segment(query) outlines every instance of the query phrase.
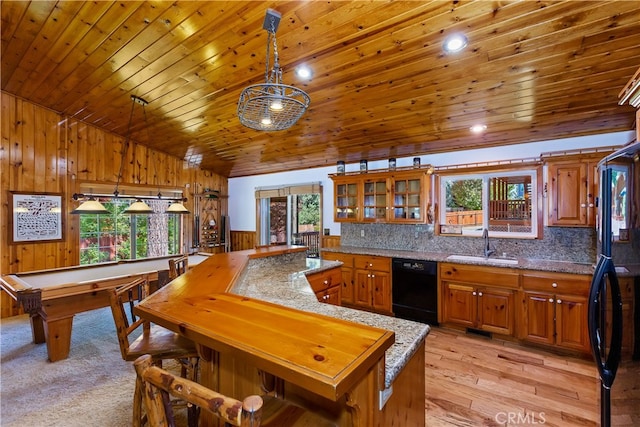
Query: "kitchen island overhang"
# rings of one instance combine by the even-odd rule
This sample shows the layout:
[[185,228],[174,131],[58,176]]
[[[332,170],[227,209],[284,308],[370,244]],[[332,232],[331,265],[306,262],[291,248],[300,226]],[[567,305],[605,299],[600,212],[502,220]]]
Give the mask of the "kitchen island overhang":
[[[424,425],[424,341],[429,329],[427,325],[362,312],[367,324],[341,319],[341,313],[351,318],[359,316],[358,311],[319,303],[304,285],[304,275],[291,274],[304,268],[304,247],[278,247],[214,255],[200,266],[179,277],[142,302],[135,310],[140,316],[180,333],[193,340],[201,346],[204,359],[202,377],[203,384],[231,395],[261,393],[265,391],[260,379],[260,372],[267,372],[282,381],[285,398],[313,404],[320,411],[332,413],[339,425],[387,425],[395,417],[412,420],[412,425]],[[395,331],[372,326],[376,319],[389,325],[406,323],[401,345],[395,346]],[[386,365],[386,353],[393,347],[394,360],[390,371]],[[258,298],[260,286],[273,292]],[[407,344],[407,329],[412,331],[412,342]],[[412,383],[410,387],[403,386],[408,380]],[[403,372],[411,366],[412,373]],[[259,276],[261,285],[255,283]]]

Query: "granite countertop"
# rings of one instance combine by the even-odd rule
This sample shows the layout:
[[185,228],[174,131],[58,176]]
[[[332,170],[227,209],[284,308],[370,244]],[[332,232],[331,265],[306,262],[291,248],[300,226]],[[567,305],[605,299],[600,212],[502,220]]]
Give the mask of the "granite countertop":
[[[328,258],[331,252],[348,253],[358,255],[374,255],[395,258],[401,258],[442,262],[447,262],[498,267],[563,273],[592,275],[594,271],[595,263],[582,263],[524,258],[511,258],[517,260],[517,264],[500,264],[500,257],[490,257],[487,261],[461,260],[449,260],[450,253],[434,252],[408,251],[380,249],[374,249],[361,247],[345,246],[339,246],[330,248],[322,248],[323,258]],[[616,267],[618,275],[622,277],[629,276],[640,276],[640,264],[633,264]]]
[[395,343],[385,352],[385,388],[389,388],[430,331],[429,325],[421,323],[319,302],[306,278],[306,273],[317,272],[340,266],[341,262],[320,260],[301,260],[298,255],[249,260],[247,267],[230,292],[255,298],[292,308],[354,322],[395,332]]

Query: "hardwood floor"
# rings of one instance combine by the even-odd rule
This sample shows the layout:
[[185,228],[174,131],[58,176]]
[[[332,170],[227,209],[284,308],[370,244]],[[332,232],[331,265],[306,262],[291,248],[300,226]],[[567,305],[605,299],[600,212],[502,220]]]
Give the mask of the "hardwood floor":
[[596,366],[592,361],[558,355],[540,350],[522,347],[517,344],[433,327],[426,340],[426,426],[431,427],[470,426],[521,426],[536,425],[566,427],[599,425],[600,418],[598,405],[600,390]]

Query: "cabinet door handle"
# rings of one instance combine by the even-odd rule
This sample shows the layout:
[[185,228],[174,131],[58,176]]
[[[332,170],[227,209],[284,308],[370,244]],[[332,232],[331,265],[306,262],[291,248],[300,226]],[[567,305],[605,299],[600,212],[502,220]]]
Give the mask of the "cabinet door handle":
[[326,285],[330,284],[329,283],[329,280],[325,280],[324,283]]
[[483,296],[483,293],[482,292],[478,292],[478,296],[481,296],[479,297]]
[[549,303],[553,303],[554,302],[553,298],[549,298],[548,302],[549,300]]
[[372,274],[371,277],[374,278],[375,278],[375,274]]
[[593,209],[594,205],[593,203],[589,203],[588,205],[591,209],[592,207]]
[[584,203],[582,203],[581,206],[582,208],[586,208],[586,204]]
[[476,290],[475,292],[474,290],[472,293],[473,296],[476,296],[477,294]]
[[556,299],[557,304],[562,304],[562,300],[558,299],[557,301]]
[[554,284],[553,282],[551,286],[554,288],[557,288],[558,287],[557,283],[554,282]]

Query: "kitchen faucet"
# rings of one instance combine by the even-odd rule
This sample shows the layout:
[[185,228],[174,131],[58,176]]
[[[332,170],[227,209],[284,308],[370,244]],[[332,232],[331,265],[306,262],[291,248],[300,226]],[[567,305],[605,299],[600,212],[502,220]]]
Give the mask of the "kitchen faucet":
[[489,240],[488,229],[484,228],[486,229],[483,229],[483,233],[482,236],[484,240],[484,256],[488,258],[491,255],[496,251],[490,248],[490,244]]

